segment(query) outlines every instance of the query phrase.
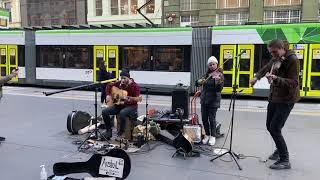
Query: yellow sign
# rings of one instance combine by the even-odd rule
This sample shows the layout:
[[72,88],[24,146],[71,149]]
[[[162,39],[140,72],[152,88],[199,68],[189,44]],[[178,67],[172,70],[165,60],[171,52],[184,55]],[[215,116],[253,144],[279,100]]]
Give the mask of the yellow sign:
[[303,51],[305,50],[296,49],[294,50],[298,59],[303,59]]
[[10,49],[10,56],[15,56],[16,54],[16,53],[15,49]]
[[1,49],[1,56],[7,55],[6,54],[6,50],[5,49]]
[[233,56],[233,51],[229,50],[225,50],[227,51],[224,51],[224,59],[231,59]]
[[97,50],[97,57],[99,58],[103,58],[103,52],[105,51],[101,50]]
[[109,58],[115,58],[116,56],[116,51],[114,50],[109,50]]
[[314,49],[313,52],[313,59],[320,59],[320,49]]

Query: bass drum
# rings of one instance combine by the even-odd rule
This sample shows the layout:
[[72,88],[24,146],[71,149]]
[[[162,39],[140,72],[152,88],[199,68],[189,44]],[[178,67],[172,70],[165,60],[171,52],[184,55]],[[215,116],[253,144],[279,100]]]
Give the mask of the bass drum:
[[68,115],[67,120],[67,128],[70,133],[74,134],[78,134],[78,131],[83,128],[89,125],[90,125],[90,123],[91,115],[89,113],[81,111],[73,111]]

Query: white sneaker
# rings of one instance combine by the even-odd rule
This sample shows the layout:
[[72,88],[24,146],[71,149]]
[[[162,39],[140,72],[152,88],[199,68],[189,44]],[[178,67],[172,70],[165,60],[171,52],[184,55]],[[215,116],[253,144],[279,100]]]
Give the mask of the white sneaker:
[[208,143],[210,146],[214,146],[216,141],[216,138],[212,136],[211,135]]
[[204,139],[202,141],[203,144],[207,144],[209,140],[210,136],[205,135]]

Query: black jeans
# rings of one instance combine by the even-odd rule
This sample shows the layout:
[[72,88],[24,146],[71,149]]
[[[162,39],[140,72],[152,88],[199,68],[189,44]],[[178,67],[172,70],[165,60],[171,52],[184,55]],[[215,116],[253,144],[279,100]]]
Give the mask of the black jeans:
[[277,103],[269,102],[267,110],[267,117],[266,126],[275,143],[277,149],[279,153],[280,159],[280,160],[285,161],[289,161],[289,155],[286,143],[282,135],[281,131],[291,111],[294,106],[294,103]]
[[205,134],[208,136],[212,136],[216,137],[216,126],[217,122],[216,121],[216,117],[217,107],[213,107],[212,105],[202,104],[201,103],[201,108],[202,122],[205,130]]
[[125,127],[126,123],[125,122],[127,117],[136,112],[137,112],[137,107],[135,106],[129,106],[125,107],[115,106],[116,105],[109,107],[102,110],[102,114],[105,124],[107,130],[111,130],[111,120],[110,115],[115,115],[119,114],[120,126],[118,134],[120,135],[125,131]]
[[106,88],[107,84],[101,84],[101,103],[104,103],[106,100]]

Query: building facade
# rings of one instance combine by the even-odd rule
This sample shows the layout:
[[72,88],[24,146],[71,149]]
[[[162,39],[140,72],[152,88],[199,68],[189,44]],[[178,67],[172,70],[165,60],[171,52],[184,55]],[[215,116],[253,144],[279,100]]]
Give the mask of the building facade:
[[41,26],[62,25],[67,25],[86,24],[86,0],[21,0],[21,16],[22,26]]
[[6,28],[4,29],[8,28],[9,17],[10,15],[9,11],[8,11],[5,9],[1,7],[0,8],[0,29]]
[[311,22],[319,22],[319,0],[164,0],[162,4],[164,8],[164,26],[169,27],[174,26],[203,26],[226,25],[257,24],[271,24],[288,23]]
[[[119,24],[142,23],[149,23],[146,19],[137,12],[137,9],[146,4],[150,0],[87,0],[88,14],[88,24]],[[161,25],[162,9],[162,0],[151,0],[149,4],[148,4],[143,8],[141,8],[141,13],[143,14],[155,24]]]
[[[7,26],[10,27],[21,27],[21,23],[20,6],[20,0],[0,0],[1,7],[7,11],[8,11],[8,17]],[[1,23],[3,26],[4,21],[2,21]]]

